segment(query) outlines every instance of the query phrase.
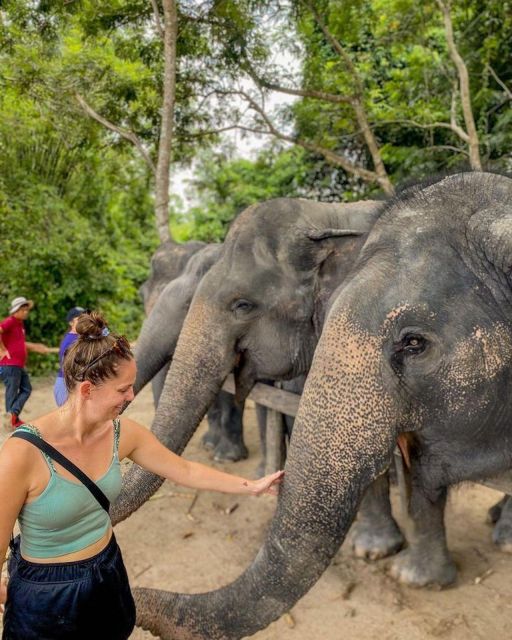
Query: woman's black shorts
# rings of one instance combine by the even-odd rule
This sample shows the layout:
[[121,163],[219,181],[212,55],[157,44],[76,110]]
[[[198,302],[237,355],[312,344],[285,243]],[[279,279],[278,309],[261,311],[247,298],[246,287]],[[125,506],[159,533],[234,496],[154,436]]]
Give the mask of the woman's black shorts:
[[113,534],[106,548],[98,554],[86,560],[51,564],[35,563],[24,560],[19,553],[19,536],[15,541],[15,545],[8,562],[9,578],[3,623],[4,627],[2,640],[127,640],[135,625],[135,607],[121,553]]

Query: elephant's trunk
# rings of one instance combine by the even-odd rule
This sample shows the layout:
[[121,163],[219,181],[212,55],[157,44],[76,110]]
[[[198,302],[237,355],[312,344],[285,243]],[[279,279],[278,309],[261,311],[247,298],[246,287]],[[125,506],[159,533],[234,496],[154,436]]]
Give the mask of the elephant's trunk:
[[[168,448],[177,453],[181,454],[219,391],[226,377],[235,364],[235,350],[224,334],[224,323],[200,298],[194,301],[182,330],[151,429],[160,441]],[[163,479],[134,465],[124,477],[122,491],[112,508],[111,515],[114,524],[124,519],[149,499],[162,484]]]
[[193,288],[186,289],[180,279],[176,279],[167,285],[144,322],[136,342],[135,353],[137,368],[137,375],[134,387],[135,395],[170,361],[173,356],[188,308],[194,292]]
[[277,509],[264,543],[252,565],[233,583],[217,591],[196,595],[181,595],[150,589],[136,589],[138,624],[165,640],[236,639],[251,635],[289,610],[316,582],[340,546],[353,520],[364,490],[385,468],[389,461],[396,437],[392,398],[383,391],[380,381],[382,359],[377,340],[354,329],[347,320],[338,317],[322,335],[300,405],[285,471],[285,478]]

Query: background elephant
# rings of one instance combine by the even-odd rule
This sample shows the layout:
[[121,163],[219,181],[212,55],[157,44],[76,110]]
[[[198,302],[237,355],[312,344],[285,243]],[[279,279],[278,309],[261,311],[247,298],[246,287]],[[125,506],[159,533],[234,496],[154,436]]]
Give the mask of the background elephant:
[[[183,322],[198,284],[220,255],[221,245],[217,244],[193,243],[186,245],[187,250],[178,255],[178,264],[171,267],[172,260],[175,255],[175,244],[165,243],[160,246],[152,260],[152,268],[150,278],[140,289],[147,304],[148,315],[144,322],[137,340],[135,352],[137,364],[137,377],[134,390],[136,394],[151,380],[156,408],[158,403]],[[235,461],[247,457],[247,449],[244,443],[242,422],[243,406],[235,403],[232,394],[221,391],[214,400],[208,411],[208,421],[209,429],[204,439],[205,446],[214,451],[214,458],[219,461]],[[183,270],[170,281],[165,282],[166,278],[177,272],[180,266]]]
[[407,435],[411,462],[410,515],[415,526],[409,548],[402,553],[394,567],[397,577],[419,584],[431,580],[442,584],[453,580],[456,571],[445,542],[443,512],[448,487],[464,480],[479,480],[505,471],[512,464],[512,395],[512,329],[510,267],[512,263],[512,179],[482,172],[453,175],[428,186],[410,189],[386,206],[371,232],[354,270],[334,297],[302,396],[289,452],[282,492],[264,543],[252,565],[232,584],[208,594],[180,595],[153,590],[136,590],[139,624],[164,638],[236,639],[251,635],[290,609],[321,575],[344,539],[366,487],[386,469],[399,434]]
[[181,244],[169,241],[166,241],[158,246],[151,259],[150,274],[139,290],[143,302],[146,315],[148,316],[158,297],[167,284],[182,274],[185,269],[190,258],[201,249],[207,245],[203,242],[199,241],[193,241]]
[[[176,451],[182,451],[229,373],[234,369],[239,400],[243,400],[256,380],[284,380],[300,376],[308,371],[321,329],[329,297],[350,269],[373,222],[378,205],[372,202],[338,205],[317,203],[298,199],[279,199],[251,207],[239,216],[231,228],[218,259],[201,280],[181,332],[172,365],[166,380],[152,429],[165,444]],[[358,555],[376,558],[393,553],[402,546],[403,537],[391,514],[387,476],[382,476],[368,492],[352,535],[352,543]],[[143,503],[160,485],[162,480],[134,466],[125,477],[123,492],[111,511],[114,522],[121,520]],[[158,326],[172,319],[162,294],[152,314],[162,311]],[[153,344],[154,351],[160,351],[162,361],[167,355]],[[148,331],[148,344],[153,339]]]
[[[150,273],[147,279],[140,287],[139,292],[143,303],[146,316],[149,315],[160,294],[168,283],[181,275],[185,269],[190,258],[201,249],[206,246],[204,242],[196,241],[180,244],[171,241],[167,241],[160,244],[151,258]],[[163,369],[155,374],[152,380],[152,389],[156,407],[159,398],[167,370]]]

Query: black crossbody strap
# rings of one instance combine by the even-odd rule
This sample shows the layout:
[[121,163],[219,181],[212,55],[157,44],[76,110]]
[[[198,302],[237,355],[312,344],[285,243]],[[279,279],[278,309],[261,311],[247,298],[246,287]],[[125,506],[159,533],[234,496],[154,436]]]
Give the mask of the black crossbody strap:
[[100,488],[82,471],[72,462],[57,450],[41,438],[35,434],[24,431],[16,431],[10,437],[17,437],[25,440],[33,444],[80,480],[89,490],[108,514],[110,507],[110,501]]

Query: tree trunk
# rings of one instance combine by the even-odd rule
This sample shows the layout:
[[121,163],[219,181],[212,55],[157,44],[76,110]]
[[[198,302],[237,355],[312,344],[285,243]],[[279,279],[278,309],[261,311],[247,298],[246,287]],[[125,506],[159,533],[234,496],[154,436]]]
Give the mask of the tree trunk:
[[175,0],[162,0],[164,15],[163,35],[164,41],[164,61],[163,98],[158,156],[155,179],[155,209],[156,223],[160,241],[164,242],[172,239],[169,227],[169,180],[173,134],[174,110],[176,95],[176,66],[177,56],[176,52],[177,32],[177,10]]

